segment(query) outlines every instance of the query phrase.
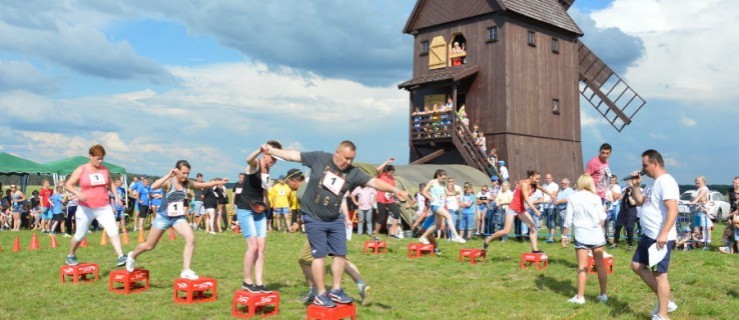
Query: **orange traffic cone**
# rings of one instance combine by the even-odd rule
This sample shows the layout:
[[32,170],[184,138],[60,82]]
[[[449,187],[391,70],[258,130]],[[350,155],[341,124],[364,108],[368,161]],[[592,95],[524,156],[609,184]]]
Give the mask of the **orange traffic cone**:
[[12,250],[14,252],[18,252],[20,249],[20,243],[19,238],[17,235],[16,238],[15,238]]
[[143,229],[139,229],[139,233],[137,241],[139,243],[143,243],[145,242],[145,238],[144,231]]
[[38,238],[36,233],[32,234],[31,243],[29,247],[29,250],[37,250],[39,249],[39,245]]
[[176,240],[176,235],[174,229],[170,228],[169,231],[170,229],[169,238],[171,240]]
[[83,247],[83,248],[88,246],[87,239],[86,237],[82,239],[80,243],[79,247]]
[[57,248],[58,246],[58,244],[55,236],[51,236],[50,239],[50,244],[51,248]]
[[106,232],[101,232],[101,236],[100,245],[104,245],[103,246],[108,244],[108,240]]
[[129,244],[130,241],[129,236],[125,227],[124,226],[122,236],[122,240],[123,244]]

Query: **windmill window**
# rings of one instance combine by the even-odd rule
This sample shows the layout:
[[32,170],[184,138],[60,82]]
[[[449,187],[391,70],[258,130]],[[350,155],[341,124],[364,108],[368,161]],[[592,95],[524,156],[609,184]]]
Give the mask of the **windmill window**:
[[488,31],[488,37],[486,42],[494,42],[498,40],[498,27],[496,26],[492,26],[487,29]]
[[421,51],[420,55],[428,55],[430,47],[429,45],[429,41],[422,41],[421,44]]
[[559,104],[559,100],[557,99],[553,99],[552,102],[552,113],[556,115],[559,115],[560,113]]
[[528,31],[527,36],[527,41],[529,46],[531,46],[535,47],[536,45],[536,35],[534,31]]
[[456,66],[464,64],[467,62],[466,57],[466,38],[461,34],[455,34],[451,39],[449,43],[449,64],[452,66]]
[[558,54],[559,52],[558,39],[554,38],[552,38],[551,45],[551,51]]

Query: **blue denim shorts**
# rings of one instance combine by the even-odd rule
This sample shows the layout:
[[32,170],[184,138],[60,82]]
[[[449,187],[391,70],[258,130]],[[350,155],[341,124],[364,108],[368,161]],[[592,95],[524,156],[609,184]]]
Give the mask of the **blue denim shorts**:
[[237,219],[239,223],[243,236],[247,239],[253,237],[266,238],[267,233],[266,230],[266,213],[254,214],[252,210],[242,209],[237,209],[236,211]]
[[435,216],[434,214],[430,214],[430,215],[426,217],[421,226],[422,229],[427,230],[433,226],[434,224],[435,226]]
[[274,208],[274,209],[273,213],[276,214],[282,215],[286,215],[290,214],[290,209],[286,207],[282,207],[284,208]]
[[577,239],[574,239],[574,247],[577,249],[592,249],[600,247],[605,245],[605,238],[603,238],[603,242],[599,244],[593,245],[580,243]]
[[170,217],[165,214],[156,214],[152,227],[156,228],[160,230],[164,230],[168,229],[180,221],[188,222],[185,215],[174,217]]

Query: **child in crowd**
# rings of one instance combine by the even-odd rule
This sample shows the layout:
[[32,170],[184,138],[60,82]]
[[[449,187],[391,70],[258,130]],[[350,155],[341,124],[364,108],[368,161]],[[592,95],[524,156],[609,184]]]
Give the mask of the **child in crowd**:
[[471,238],[475,220],[476,213],[475,206],[476,201],[476,197],[472,189],[471,183],[465,181],[464,188],[464,193],[462,197],[461,206],[462,207],[461,214],[460,227],[459,225],[460,234],[462,237],[468,240]]
[[56,229],[57,225],[61,225],[60,229],[62,233],[65,233],[65,226],[64,222],[65,220],[65,216],[63,213],[63,197],[62,199],[63,186],[59,185],[55,187],[55,191],[49,198],[50,209],[52,214],[52,219],[53,223],[49,231],[49,236],[54,236]]

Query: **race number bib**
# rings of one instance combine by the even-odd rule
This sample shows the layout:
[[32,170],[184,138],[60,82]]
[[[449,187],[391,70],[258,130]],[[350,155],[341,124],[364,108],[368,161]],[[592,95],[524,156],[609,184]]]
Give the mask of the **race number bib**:
[[174,217],[184,215],[184,203],[181,201],[175,201],[177,202],[172,202],[168,204],[167,209],[167,215],[171,217]]
[[286,193],[285,190],[279,190],[278,193],[280,196],[285,196]]
[[393,199],[393,193],[389,192],[385,192],[385,195],[386,199],[390,200]]
[[234,193],[237,194],[241,194],[242,192],[242,188],[236,188]]
[[323,186],[336,195],[340,195],[341,190],[346,182],[344,179],[329,171],[327,171],[324,175],[322,182]]
[[103,185],[105,184],[105,178],[103,174],[101,173],[93,173],[89,174],[89,179],[90,183],[92,186]]

